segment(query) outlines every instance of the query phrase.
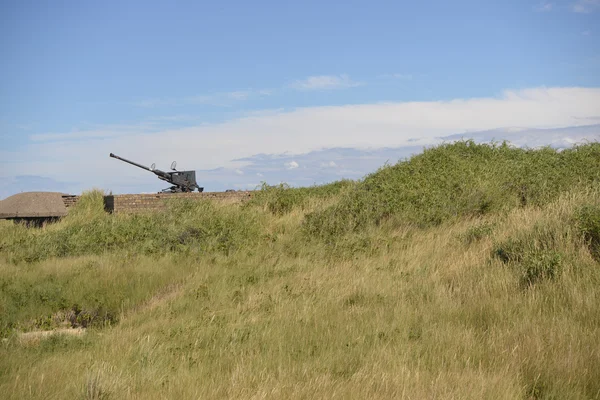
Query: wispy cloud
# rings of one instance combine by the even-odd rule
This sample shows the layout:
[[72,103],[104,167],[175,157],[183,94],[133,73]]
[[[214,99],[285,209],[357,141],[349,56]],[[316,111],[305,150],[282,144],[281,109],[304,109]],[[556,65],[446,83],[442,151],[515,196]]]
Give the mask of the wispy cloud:
[[252,97],[263,97],[271,95],[272,91],[265,89],[259,90],[245,90],[215,93],[206,95],[197,95],[178,98],[152,98],[144,99],[133,102],[134,106],[146,108],[154,108],[168,106],[199,105],[208,105],[220,107],[229,107],[239,102],[245,101]]
[[257,91],[257,93],[261,96],[270,96],[274,94],[275,92],[275,90],[273,89],[262,89]]
[[167,106],[175,104],[175,99],[147,98],[146,99],[136,100],[131,104],[137,107],[149,108],[163,106]]
[[[143,163],[166,167],[176,158],[182,169],[210,170],[216,168],[225,168],[233,179],[256,179],[258,172],[273,178],[264,170],[249,170],[247,157],[262,153],[265,161],[275,154],[287,154],[274,161],[273,168],[291,173],[300,181],[305,170],[305,161],[297,155],[323,149],[344,147],[362,150],[410,146],[418,148],[438,142],[443,136],[498,129],[503,127],[536,128],[554,128],[596,124],[600,115],[600,88],[535,88],[507,92],[497,97],[457,99],[446,101],[406,102],[299,108],[294,110],[272,111],[212,124],[200,124],[180,128],[137,125],[76,130],[71,132],[36,135],[30,143],[17,151],[0,150],[0,176],[41,175],[59,180],[66,176],[77,182],[84,182],[86,188],[97,187],[116,190],[120,187],[132,189],[132,183],[144,181],[161,189],[154,176],[136,168],[129,168],[107,157],[110,152]],[[329,155],[314,164],[317,169],[346,175],[353,166]],[[322,168],[321,163],[335,162],[338,168]],[[210,188],[200,174],[197,179]],[[216,177],[213,185],[222,185]],[[235,169],[243,171],[244,175],[236,174]]]
[[324,162],[320,163],[320,167],[323,168],[336,168],[337,166],[337,165],[334,161],[330,161],[328,162]]
[[158,116],[150,117],[149,119],[150,121],[163,122],[173,122],[194,121],[199,119],[199,117],[197,116],[182,114],[178,114],[180,115],[172,115]]
[[579,0],[574,3],[573,2],[572,9],[573,11],[579,13],[590,13],[600,9],[600,0]]
[[405,73],[390,73],[386,74],[383,74],[378,76],[378,78],[386,79],[403,80],[411,80],[415,77],[411,74]]
[[[147,108],[174,107],[178,106],[197,105],[207,105],[219,107],[230,107],[242,102],[258,98],[262,98],[274,95],[279,93],[283,90],[291,88],[296,90],[305,91],[313,91],[339,89],[349,88],[364,85],[365,83],[352,80],[346,73],[339,75],[328,75],[310,76],[305,79],[295,81],[290,84],[277,88],[250,89],[227,92],[222,92],[181,97],[149,98],[141,99],[130,103],[136,107]],[[404,74],[390,74],[386,77],[396,79],[412,79],[412,75]]]
[[554,6],[553,3],[547,1],[543,1],[536,6],[534,8],[535,11],[540,12],[547,12],[552,11]]
[[305,91],[318,90],[325,90],[349,88],[363,85],[363,83],[354,81],[346,74],[340,75],[329,75],[311,76],[303,80],[299,80],[294,82],[289,85],[292,88]]
[[151,134],[162,131],[175,124],[184,121],[192,122],[198,120],[190,116],[176,115],[174,116],[159,116],[151,117],[144,121],[133,124],[112,124],[108,125],[98,124],[87,125],[70,130],[66,132],[52,132],[32,134],[28,136],[29,141],[34,142],[53,142],[76,141],[82,141],[96,139],[119,137]]
[[226,97],[231,99],[234,100],[246,100],[250,96],[250,92],[246,91],[233,91],[235,92],[230,92],[226,94]]

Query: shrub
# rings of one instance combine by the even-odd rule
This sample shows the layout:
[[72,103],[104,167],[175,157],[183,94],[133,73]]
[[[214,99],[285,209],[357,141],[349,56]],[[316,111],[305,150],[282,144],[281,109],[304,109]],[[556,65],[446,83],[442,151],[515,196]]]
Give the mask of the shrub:
[[592,256],[595,260],[600,262],[600,205],[588,205],[578,210],[575,214],[575,220],[577,228],[582,235],[587,245]]
[[519,280],[522,286],[529,287],[544,280],[554,280],[561,273],[563,257],[559,249],[565,245],[563,241],[566,237],[563,226],[539,223],[530,230],[521,232],[515,237],[511,237],[494,246],[493,255],[504,263],[512,266],[519,276]]
[[363,230],[367,227],[380,224],[390,220],[423,227],[435,225],[465,216],[477,216],[522,206],[542,206],[557,198],[560,194],[577,186],[600,182],[600,169],[589,167],[596,164],[600,154],[600,143],[593,143],[558,152],[550,147],[534,150],[510,147],[507,143],[476,144],[472,141],[463,141],[427,149],[423,153],[391,166],[386,166],[371,174],[340,197],[338,202],[323,210],[319,210],[306,215],[304,229],[310,236],[332,237]]
[[538,252],[528,253],[521,263],[520,267],[521,271],[520,283],[524,286],[531,286],[540,281],[545,280],[552,280],[556,278],[560,272],[562,258],[560,253],[552,251],[540,251]]

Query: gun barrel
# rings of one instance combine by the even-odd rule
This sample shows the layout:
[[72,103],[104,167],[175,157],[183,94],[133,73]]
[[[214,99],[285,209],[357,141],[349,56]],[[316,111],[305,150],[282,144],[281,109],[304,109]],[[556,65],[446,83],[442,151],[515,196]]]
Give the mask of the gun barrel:
[[144,169],[148,171],[155,172],[150,169],[150,168],[132,161],[126,159],[118,156],[112,153],[110,153],[110,157],[115,158],[117,159],[133,165],[140,168]]
[[195,179],[195,171],[183,171],[165,172],[154,168],[154,163],[151,168],[145,166],[118,156],[110,152],[110,157],[117,159],[153,173],[160,179],[168,182],[174,185],[170,188],[165,190],[173,193],[192,192],[197,188],[200,193],[204,190],[198,186]]

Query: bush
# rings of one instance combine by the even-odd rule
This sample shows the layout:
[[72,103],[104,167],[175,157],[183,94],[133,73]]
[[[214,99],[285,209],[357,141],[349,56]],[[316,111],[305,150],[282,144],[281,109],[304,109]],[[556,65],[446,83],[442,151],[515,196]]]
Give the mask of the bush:
[[522,232],[518,235],[495,245],[493,254],[504,263],[512,266],[518,274],[520,283],[523,287],[529,287],[539,282],[546,280],[553,280],[558,277],[561,271],[563,257],[559,250],[565,244],[561,242],[565,236],[564,236],[560,226],[556,226],[544,224],[536,224],[532,230]]
[[588,205],[578,210],[575,214],[575,220],[577,228],[582,235],[587,245],[592,256],[595,260],[600,262],[600,206],[596,205]]
[[520,283],[524,286],[531,286],[538,282],[545,280],[553,280],[559,275],[562,264],[562,258],[560,253],[552,251],[540,251],[538,252],[528,253],[521,263],[520,267],[521,269]]
[[515,148],[506,144],[476,144],[472,141],[465,141],[428,148],[421,154],[391,166],[386,166],[369,175],[351,190],[344,193],[336,203],[325,209],[308,214],[305,223],[305,232],[312,236],[335,237],[389,221],[426,227],[436,225],[465,216],[480,216],[496,211],[508,210],[521,206],[542,206],[557,198],[561,194],[580,185],[587,185],[600,182],[600,169],[589,167],[597,164],[600,153],[600,143],[592,143],[559,152],[550,148],[543,148],[538,150]]

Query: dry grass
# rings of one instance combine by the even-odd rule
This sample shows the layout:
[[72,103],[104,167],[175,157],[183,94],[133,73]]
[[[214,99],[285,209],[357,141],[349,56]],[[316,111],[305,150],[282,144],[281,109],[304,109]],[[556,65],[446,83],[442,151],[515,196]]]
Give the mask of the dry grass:
[[[321,187],[295,190],[267,187],[248,204],[179,203],[162,213],[133,216],[104,214],[98,191],[84,197],[65,220],[35,231],[0,222],[0,394],[7,399],[39,398],[136,399],[193,398],[299,398],[600,399],[600,172],[596,164],[600,147],[597,143],[560,153],[550,149],[535,151],[460,143],[430,150],[410,161],[378,171],[361,182],[343,182]],[[85,329],[86,335],[36,335],[28,332],[62,329],[64,324]]]

